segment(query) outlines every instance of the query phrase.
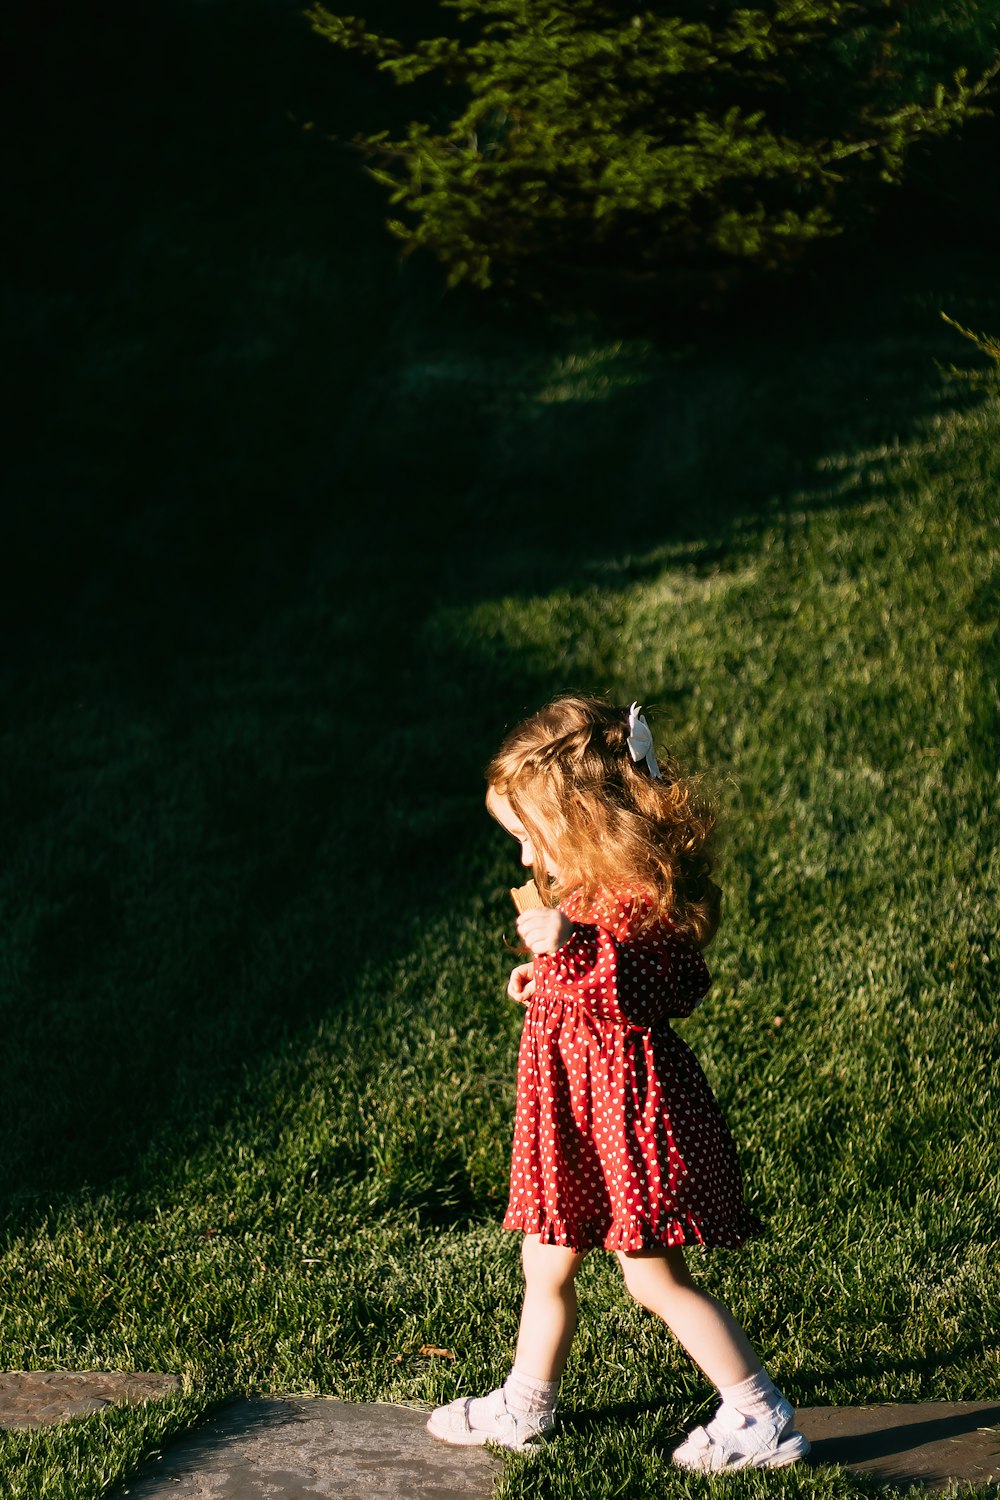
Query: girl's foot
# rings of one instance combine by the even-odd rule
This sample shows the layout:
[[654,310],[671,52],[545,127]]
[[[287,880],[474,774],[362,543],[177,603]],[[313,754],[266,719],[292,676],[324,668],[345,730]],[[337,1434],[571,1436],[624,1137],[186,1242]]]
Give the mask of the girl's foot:
[[811,1446],[805,1436],[794,1429],[794,1408],[780,1395],[778,1401],[766,1415],[749,1416],[732,1407],[723,1405],[706,1426],[695,1428],[673,1454],[674,1463],[685,1469],[708,1472],[741,1469],[745,1467],[779,1467],[794,1463],[808,1454]]
[[475,1400],[475,1418],[469,1417],[474,1398],[460,1398],[433,1411],[426,1425],[432,1437],[453,1445],[483,1445],[490,1442],[515,1451],[523,1451],[531,1444],[545,1438],[555,1427],[555,1411],[542,1411],[525,1415],[512,1411],[507,1404],[503,1388],[499,1388],[486,1397]]

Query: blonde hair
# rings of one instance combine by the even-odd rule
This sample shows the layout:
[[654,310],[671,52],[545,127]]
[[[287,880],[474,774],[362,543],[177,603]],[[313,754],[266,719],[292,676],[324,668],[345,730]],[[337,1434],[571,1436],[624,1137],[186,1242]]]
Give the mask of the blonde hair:
[[659,757],[662,780],[653,779],[643,761],[634,764],[628,749],[628,708],[613,707],[594,697],[565,695],[557,698],[510,731],[485,772],[490,791],[506,798],[538,850],[552,855],[560,874],[548,892],[555,903],[576,889],[588,900],[600,890],[630,887],[647,895],[652,903],[648,921],[668,919],[677,931],[703,947],[713,938],[720,918],[721,892],[710,879],[715,812],[667,754]]

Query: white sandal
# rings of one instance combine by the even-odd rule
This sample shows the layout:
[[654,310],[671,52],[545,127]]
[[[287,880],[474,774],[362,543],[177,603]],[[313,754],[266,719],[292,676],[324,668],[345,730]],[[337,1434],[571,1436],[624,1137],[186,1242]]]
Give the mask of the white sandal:
[[502,1387],[483,1398],[489,1403],[486,1425],[473,1426],[468,1415],[473,1398],[460,1398],[433,1411],[426,1425],[429,1433],[440,1441],[459,1446],[484,1445],[491,1442],[515,1451],[523,1451],[531,1444],[548,1436],[555,1425],[555,1412],[541,1412],[528,1415],[519,1415],[509,1410]]
[[673,1463],[688,1470],[714,1472],[752,1467],[782,1467],[793,1463],[809,1454],[810,1444],[804,1435],[794,1429],[794,1408],[782,1397],[767,1417],[753,1417],[723,1405],[707,1425],[696,1427],[673,1453]]

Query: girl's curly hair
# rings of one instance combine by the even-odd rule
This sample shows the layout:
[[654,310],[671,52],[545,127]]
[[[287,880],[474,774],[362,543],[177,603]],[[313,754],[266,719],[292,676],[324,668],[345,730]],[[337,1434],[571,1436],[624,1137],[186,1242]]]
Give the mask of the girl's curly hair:
[[668,754],[659,757],[662,780],[653,779],[643,761],[634,764],[628,749],[628,711],[593,697],[562,695],[512,729],[486,769],[489,790],[506,797],[537,848],[552,855],[560,874],[548,893],[555,903],[578,888],[588,900],[599,890],[632,887],[647,893],[652,902],[649,920],[665,919],[701,948],[709,944],[719,924],[721,893],[710,877],[713,864],[712,837],[716,819],[714,811]]

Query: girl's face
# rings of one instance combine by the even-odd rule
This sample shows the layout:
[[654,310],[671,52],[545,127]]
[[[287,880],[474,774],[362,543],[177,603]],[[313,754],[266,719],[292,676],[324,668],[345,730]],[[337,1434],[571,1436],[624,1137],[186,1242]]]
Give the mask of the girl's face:
[[553,879],[558,879],[558,870],[551,855],[537,845],[523,825],[511,805],[508,798],[490,789],[487,795],[487,808],[500,825],[519,842],[521,850],[521,861],[524,866],[532,867]]

